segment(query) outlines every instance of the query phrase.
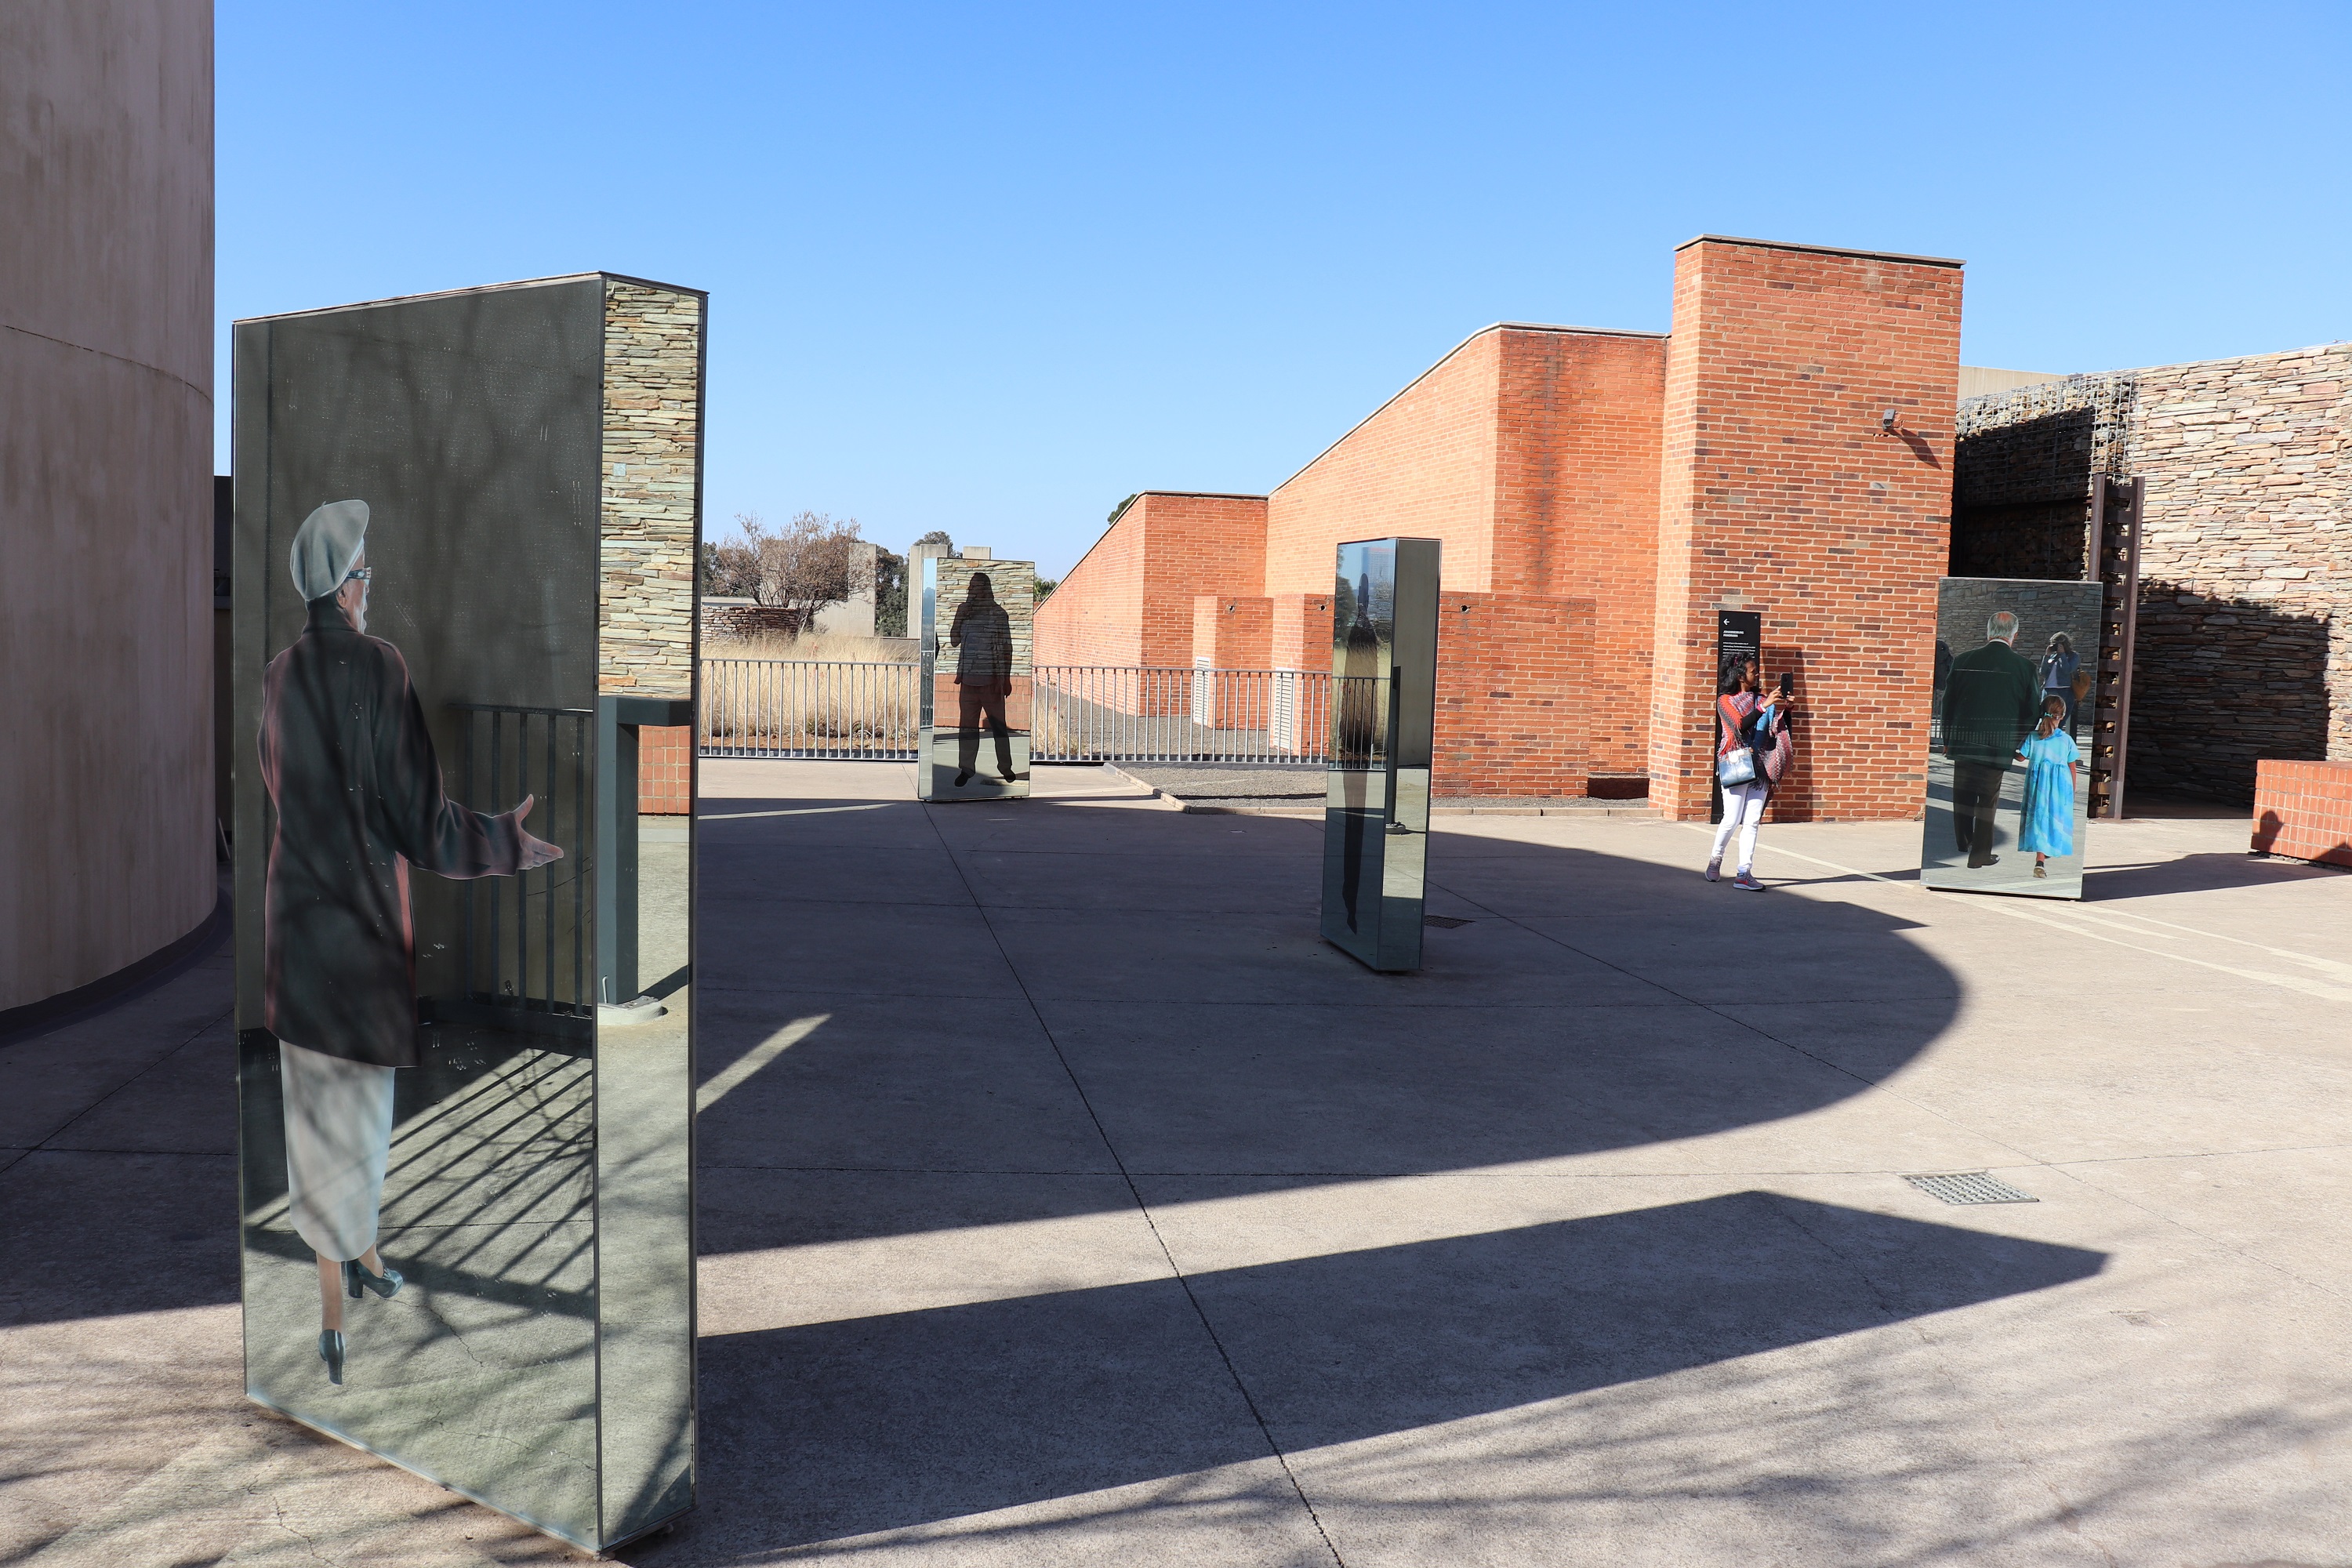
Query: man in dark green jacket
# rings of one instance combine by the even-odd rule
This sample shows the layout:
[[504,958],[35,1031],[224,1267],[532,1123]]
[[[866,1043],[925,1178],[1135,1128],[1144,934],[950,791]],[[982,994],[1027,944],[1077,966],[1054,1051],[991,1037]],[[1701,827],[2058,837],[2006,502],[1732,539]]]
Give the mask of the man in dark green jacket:
[[1993,864],[1993,820],[2006,771],[2025,734],[2038,723],[2041,694],[2036,666],[2012,649],[2019,627],[2016,615],[2003,610],[1989,617],[1985,645],[1953,659],[1943,701],[1942,730],[1945,754],[1953,762],[1953,822],[1958,849],[1967,852],[1970,868]]

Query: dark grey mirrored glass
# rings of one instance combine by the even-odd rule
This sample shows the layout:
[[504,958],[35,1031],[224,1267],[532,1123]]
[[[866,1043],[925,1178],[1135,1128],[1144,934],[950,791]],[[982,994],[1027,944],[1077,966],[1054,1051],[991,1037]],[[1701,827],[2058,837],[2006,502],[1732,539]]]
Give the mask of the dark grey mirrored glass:
[[1433,732],[1439,543],[1432,540],[1392,539],[1342,543],[1338,550],[1333,611],[1333,687],[1327,795],[1322,931],[1325,937],[1376,970],[1401,971],[1419,967],[1421,953]]
[[2094,583],[1946,577],[1940,583],[1921,877],[1927,888],[2080,900],[2089,801],[2088,756],[2103,587]]
[[236,326],[236,842],[246,1367],[251,1397],[579,1544],[606,1546],[690,1505],[693,1418],[689,824],[679,786],[638,814],[640,742],[691,721],[702,302],[698,294],[596,275],[242,322]]
[[919,720],[918,796],[928,801],[998,800],[1026,797],[1030,790],[1034,564],[1029,562],[926,555],[919,558]]

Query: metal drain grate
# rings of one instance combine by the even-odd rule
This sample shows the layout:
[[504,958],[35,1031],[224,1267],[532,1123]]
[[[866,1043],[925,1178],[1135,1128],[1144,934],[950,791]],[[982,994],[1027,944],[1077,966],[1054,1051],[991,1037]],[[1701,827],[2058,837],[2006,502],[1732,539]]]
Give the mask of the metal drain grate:
[[1464,926],[1474,922],[1466,919],[1432,915],[1424,915],[1424,926],[1451,929]]
[[1977,1205],[2039,1202],[2035,1196],[1982,1172],[1907,1175],[1904,1179],[1911,1184],[1948,1205]]

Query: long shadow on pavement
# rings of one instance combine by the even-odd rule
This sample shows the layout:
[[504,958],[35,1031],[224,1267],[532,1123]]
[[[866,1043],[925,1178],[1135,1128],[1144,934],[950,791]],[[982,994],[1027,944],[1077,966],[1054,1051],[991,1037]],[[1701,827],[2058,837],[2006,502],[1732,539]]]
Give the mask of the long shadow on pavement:
[[[2076,1280],[2099,1272],[2102,1254],[1749,1191],[1605,1216],[1187,1276],[1191,1291],[1285,1453],[1447,1422],[1831,1337]],[[631,1561],[748,1562],[789,1546],[950,1519],[1269,1458],[1269,1449],[1177,1281],[1169,1279],[791,1328],[707,1341],[703,1355],[703,1510],[675,1538],[628,1553]]]

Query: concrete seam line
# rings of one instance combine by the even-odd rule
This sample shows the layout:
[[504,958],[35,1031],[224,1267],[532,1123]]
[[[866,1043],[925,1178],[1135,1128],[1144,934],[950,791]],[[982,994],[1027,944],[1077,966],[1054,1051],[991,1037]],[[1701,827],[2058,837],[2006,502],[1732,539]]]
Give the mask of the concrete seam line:
[[1179,1285],[1276,1463],[1282,1468],[1330,1559],[1341,1568],[1346,1565],[1265,1416],[1158,1226],[1150,1209],[1048,1023],[1043,1016],[987,910],[971,886],[953,847],[948,843],[934,811],[927,804],[925,814],[943,850],[982,919],[1007,969],[1096,1130],[1175,1281]]
[[[209,1016],[169,1049],[160,1053],[151,1061],[44,1138],[35,1148],[40,1152],[79,1152],[84,1151],[51,1151],[49,1145],[112,1099],[122,1093],[171,1058],[219,1022],[234,1015],[234,1002],[230,1005]],[[166,1151],[146,1151],[143,1152],[163,1152]]]
[[[2352,990],[2292,975],[2282,975],[2225,964],[2187,954],[2149,948],[2084,929],[2073,921],[2011,906],[1995,895],[1990,899],[1966,899],[1953,907],[1972,909],[2038,924],[2091,941],[2105,942],[2170,962],[2187,963],[2332,1001],[2352,1001]],[[1895,879],[1759,841],[1758,847],[1851,875],[1900,888],[1906,886]],[[1710,831],[1695,824],[1678,824],[1688,830],[1706,835]]]

